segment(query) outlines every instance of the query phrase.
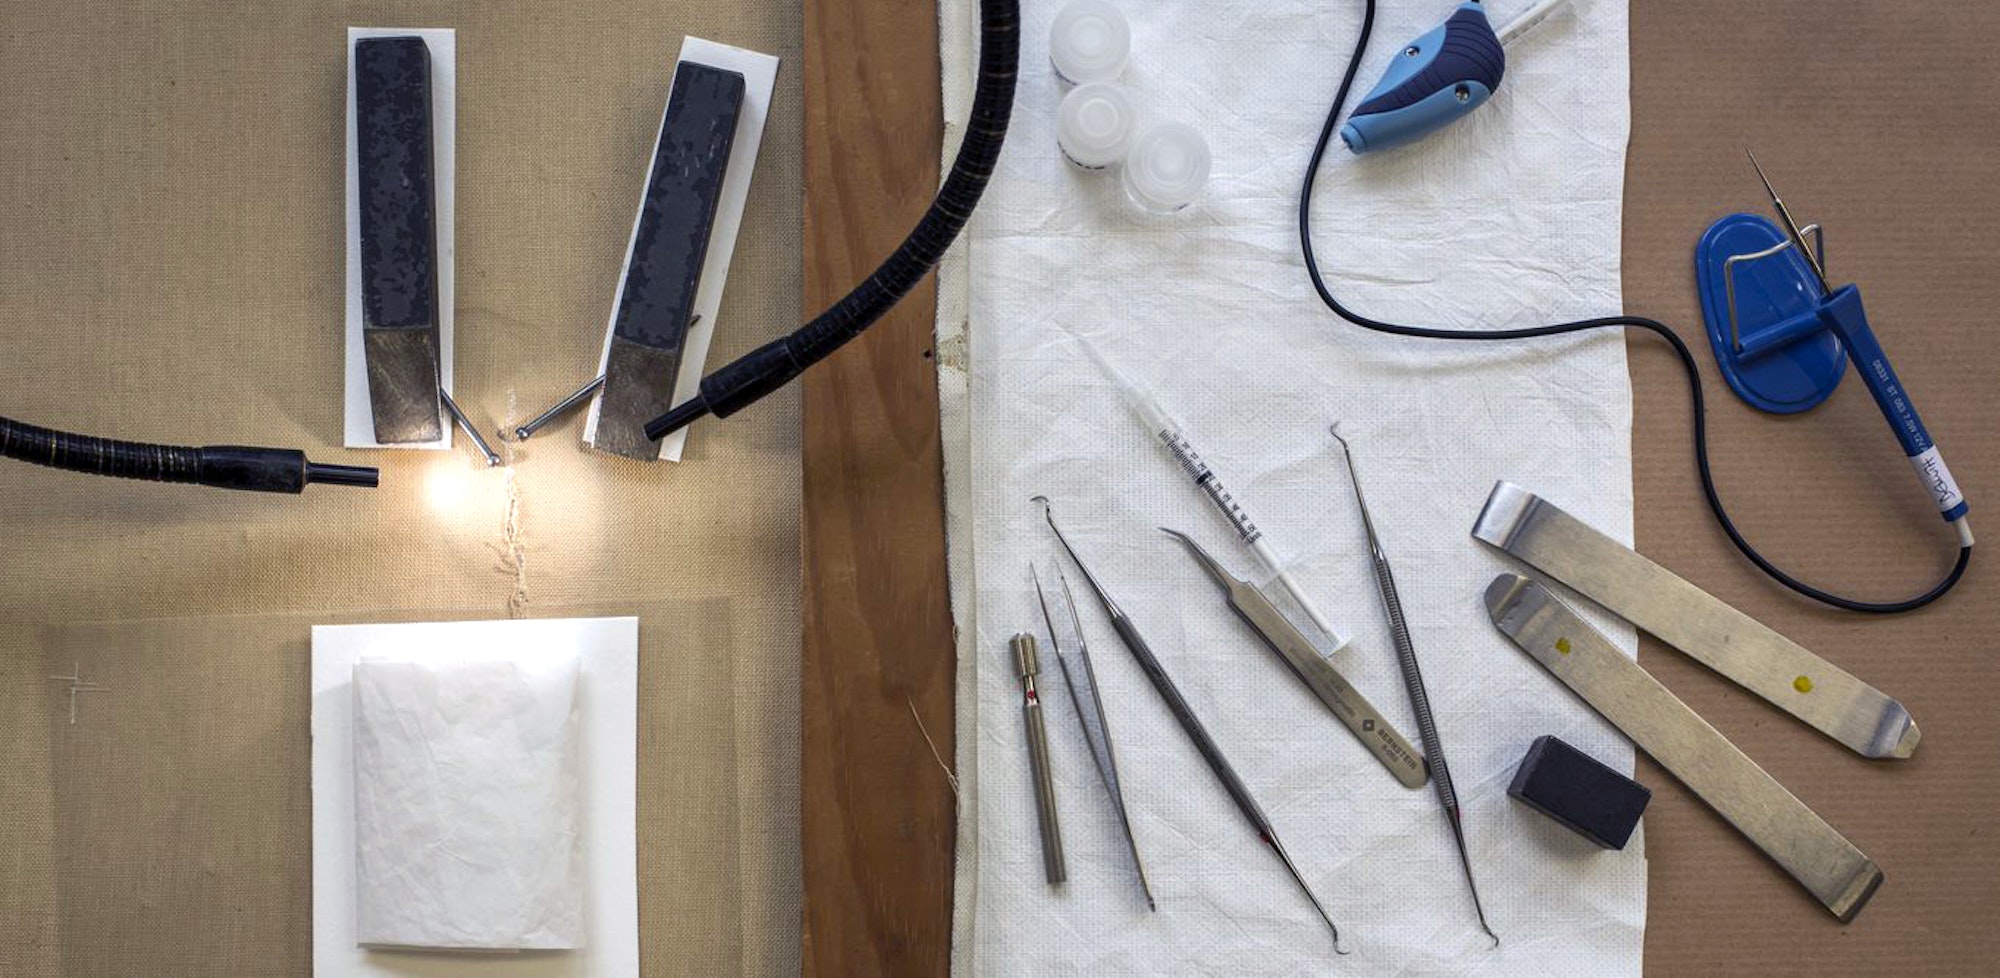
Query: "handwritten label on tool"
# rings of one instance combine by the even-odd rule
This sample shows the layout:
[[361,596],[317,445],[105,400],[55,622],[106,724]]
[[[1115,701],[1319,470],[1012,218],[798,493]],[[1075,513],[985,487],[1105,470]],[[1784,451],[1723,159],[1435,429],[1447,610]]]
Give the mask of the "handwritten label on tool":
[[1948,513],[1963,503],[1965,498],[1942,459],[1937,447],[1933,446],[1924,452],[1910,457],[1910,462],[1921,480],[1933,496],[1935,502],[1941,512]]

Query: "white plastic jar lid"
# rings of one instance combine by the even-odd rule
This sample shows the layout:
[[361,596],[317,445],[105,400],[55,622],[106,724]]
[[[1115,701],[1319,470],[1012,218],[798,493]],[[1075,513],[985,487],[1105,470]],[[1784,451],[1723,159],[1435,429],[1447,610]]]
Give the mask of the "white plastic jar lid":
[[1093,168],[1104,167],[1124,157],[1131,143],[1136,117],[1132,104],[1120,86],[1101,82],[1078,86],[1062,99],[1058,110],[1057,137],[1060,148],[1077,165]]
[[1175,212],[1198,198],[1209,176],[1212,155],[1205,139],[1192,127],[1176,122],[1164,122],[1149,127],[1134,139],[1122,171],[1126,191],[1139,206],[1155,212]]
[[1050,59],[1055,70],[1064,80],[1076,85],[1113,80],[1122,73],[1129,53],[1130,41],[1129,24],[1120,11],[1105,0],[1073,0],[1055,16],[1050,33]]

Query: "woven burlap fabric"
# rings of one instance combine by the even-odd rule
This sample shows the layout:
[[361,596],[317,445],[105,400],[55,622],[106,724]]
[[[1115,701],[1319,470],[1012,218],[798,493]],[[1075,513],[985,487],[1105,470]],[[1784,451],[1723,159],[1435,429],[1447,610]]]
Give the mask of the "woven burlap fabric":
[[[0,31],[0,415],[91,433],[162,441],[302,446],[317,460],[382,465],[382,488],[270,497],[92,479],[0,463],[0,975],[305,975],[310,959],[307,629],[311,622],[615,613],[641,616],[640,851],[642,946],[650,974],[790,974],[798,970],[797,701],[799,610],[797,399],[788,392],[694,434],[684,464],[642,465],[583,452],[573,420],[505,453],[506,468],[486,471],[464,452],[343,452],[340,443],[345,29],[349,24],[458,28],[457,398],[486,429],[518,422],[579,384],[594,365],[673,60],[687,33],[778,54],[785,59],[718,325],[714,364],[788,329],[800,308],[800,12],[795,4],[673,3],[84,3],[8,6]],[[75,666],[110,690],[81,696],[74,728],[57,675]]]

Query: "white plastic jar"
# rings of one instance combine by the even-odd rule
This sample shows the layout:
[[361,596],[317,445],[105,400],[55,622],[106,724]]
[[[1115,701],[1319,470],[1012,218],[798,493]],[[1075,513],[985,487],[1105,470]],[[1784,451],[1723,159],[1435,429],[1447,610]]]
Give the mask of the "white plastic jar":
[[1178,211],[1198,199],[1209,177],[1212,156],[1205,139],[1192,127],[1176,122],[1164,122],[1150,126],[1133,139],[1122,170],[1123,184],[1129,198],[1142,210],[1163,214]]
[[1057,142],[1064,155],[1072,163],[1085,169],[1100,169],[1124,158],[1130,146],[1136,125],[1136,113],[1124,90],[1118,85],[1100,82],[1076,86],[1060,103],[1057,121]]
[[1077,85],[1116,80],[1124,70],[1130,49],[1130,27],[1123,14],[1106,0],[1073,0],[1056,15],[1051,27],[1049,45],[1051,64],[1058,76],[1068,84]]

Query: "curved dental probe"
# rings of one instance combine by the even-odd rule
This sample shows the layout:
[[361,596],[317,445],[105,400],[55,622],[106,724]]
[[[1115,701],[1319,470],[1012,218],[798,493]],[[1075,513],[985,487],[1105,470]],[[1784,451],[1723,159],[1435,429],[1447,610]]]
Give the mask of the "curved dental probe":
[[1043,505],[1045,519],[1061,545],[1081,571],[1110,618],[1114,629],[1191,741],[1243,815],[1249,820],[1260,838],[1275,854],[1331,932],[1336,954],[1349,953],[1341,947],[1338,929],[1278,839],[1270,821],[1186,701],[1131,620],[1103,588],[1055,524],[1048,498],[1037,494],[1032,500]]
[[1369,515],[1348,442],[1338,431],[1338,421],[1329,430],[1341,448],[1354,497],[1363,522],[1378,590],[1389,624],[1398,661],[1418,729],[1434,788],[1451,830],[1481,928],[1498,948],[1500,940],[1487,922],[1477,888],[1462,823],[1462,813],[1442,747],[1435,720],[1392,572]]

